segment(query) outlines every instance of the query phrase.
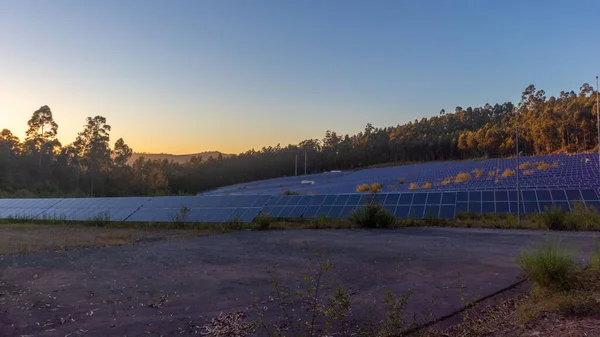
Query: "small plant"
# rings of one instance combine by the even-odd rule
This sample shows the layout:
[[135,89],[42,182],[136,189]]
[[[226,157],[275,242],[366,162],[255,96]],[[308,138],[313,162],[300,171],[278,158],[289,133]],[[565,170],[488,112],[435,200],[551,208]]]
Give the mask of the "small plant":
[[550,208],[546,208],[545,212],[540,214],[543,223],[548,229],[553,230],[565,230],[569,229],[566,222],[566,212],[560,207],[556,205],[552,205]]
[[244,223],[240,215],[238,214],[236,214],[236,216],[228,222],[228,229],[235,230],[242,230],[244,227]]
[[496,174],[496,172],[494,171],[489,171],[488,174],[489,177],[494,177]]
[[419,188],[419,187],[416,183],[412,182],[414,183],[410,183],[409,188],[409,190],[414,190]]
[[502,174],[502,177],[505,178],[513,176],[516,176],[516,171],[509,168],[508,168],[504,170]]
[[400,185],[405,183],[405,179],[403,178],[399,178],[398,180],[398,184],[400,184]]
[[300,195],[300,193],[295,191],[289,190],[290,189],[286,190],[283,193],[283,195]]
[[265,213],[260,213],[256,218],[255,216],[254,222],[258,225],[260,230],[266,230],[270,229],[271,225],[274,221],[275,219],[269,215]]
[[523,171],[523,175],[525,175],[525,176],[534,174],[534,170],[530,169],[529,170],[525,170]]
[[451,183],[452,182],[452,178],[450,177],[446,178],[441,182],[442,187],[443,186],[445,186]]
[[383,187],[383,185],[379,183],[372,183],[369,188],[369,191],[372,193],[378,193]]
[[572,207],[572,211],[565,214],[565,228],[572,230],[598,230],[600,227],[600,214],[591,206],[586,208],[583,202],[575,202]]
[[553,168],[558,168],[559,166],[559,161],[557,160],[558,161],[554,161],[551,166]]
[[543,161],[539,161],[541,162],[537,162],[533,165],[539,170],[545,170],[551,168],[551,165]]
[[469,173],[461,172],[455,176],[454,181],[455,183],[459,183],[461,182],[470,180],[472,178],[470,174]]
[[361,184],[356,187],[356,192],[366,192],[370,191],[370,185],[368,184]]
[[523,251],[516,261],[519,266],[524,272],[527,278],[533,283],[539,287],[553,290],[568,290],[572,284],[573,273],[576,267],[576,265],[570,253],[563,249],[556,240],[548,240],[543,245],[532,252]]
[[386,228],[392,226],[395,220],[394,216],[380,205],[366,205],[362,207],[357,209],[350,215],[349,220],[352,223],[361,227],[368,228]]
[[89,218],[88,221],[90,221],[93,225],[98,226],[104,226],[110,223],[111,221],[110,213],[109,211],[105,211],[99,213],[94,216]]
[[189,207],[185,205],[181,205],[181,206],[178,212],[172,216],[172,219],[174,223],[180,223],[184,222],[191,210]]
[[423,186],[424,189],[430,189],[432,187],[432,183],[430,182],[426,182]]
[[533,165],[531,162],[526,162],[524,163],[523,163],[519,165],[519,169],[525,170],[530,169],[534,166]]
[[474,171],[476,179],[477,178],[482,178],[484,175],[484,170],[482,169],[475,169]]

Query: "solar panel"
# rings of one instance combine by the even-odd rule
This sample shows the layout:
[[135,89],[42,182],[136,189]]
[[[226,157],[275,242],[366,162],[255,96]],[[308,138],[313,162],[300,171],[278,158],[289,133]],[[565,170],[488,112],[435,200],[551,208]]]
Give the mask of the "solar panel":
[[427,201],[427,205],[437,205],[441,203],[441,193],[437,192],[430,192],[432,193],[428,193]]

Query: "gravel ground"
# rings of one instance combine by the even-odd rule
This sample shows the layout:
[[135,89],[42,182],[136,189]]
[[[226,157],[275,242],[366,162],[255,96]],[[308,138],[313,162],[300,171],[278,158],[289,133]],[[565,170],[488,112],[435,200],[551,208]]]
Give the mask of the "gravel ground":
[[[414,293],[408,313],[421,317],[430,308],[435,316],[447,314],[461,307],[459,287],[462,281],[470,294],[484,296],[514,283],[521,275],[513,260],[521,250],[542,241],[545,232],[471,229],[431,228],[405,228],[404,229],[371,231],[353,230],[248,231],[175,241],[149,243],[132,246],[109,247],[26,255],[9,255],[0,257],[0,336],[28,335],[45,336],[83,335],[88,336],[189,335],[200,334],[200,327],[222,312],[245,310],[253,301],[253,293],[264,299],[271,293],[271,278],[265,268],[274,262],[278,263],[283,283],[301,278],[297,275],[307,269],[307,259],[321,248],[334,264],[332,272],[337,280],[357,294],[378,293],[384,286],[400,294],[410,288]],[[562,241],[582,256],[587,256],[592,243],[592,233],[560,233]]]

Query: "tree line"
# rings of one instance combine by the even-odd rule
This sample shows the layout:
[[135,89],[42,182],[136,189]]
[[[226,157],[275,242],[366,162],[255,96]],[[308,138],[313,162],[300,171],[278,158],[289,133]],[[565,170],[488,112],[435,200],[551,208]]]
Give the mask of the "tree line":
[[27,125],[26,138],[21,142],[8,128],[0,132],[0,197],[67,196],[120,196],[193,194],[222,186],[249,181],[294,175],[296,155],[299,163],[298,173],[303,173],[304,156],[307,156],[308,174],[335,170],[354,170],[374,165],[511,156],[515,154],[515,127],[519,126],[519,148],[525,155],[540,155],[558,153],[574,153],[595,150],[598,143],[595,110],[595,90],[585,82],[578,93],[562,91],[558,97],[547,97],[545,92],[530,85],[522,93],[521,100],[515,105],[509,102],[472,108],[456,107],[454,112],[441,111],[437,116],[412,121],[401,125],[378,128],[368,123],[365,129],[353,135],[343,135],[327,130],[323,139],[307,139],[297,144],[269,146],[226,157],[192,158],[184,163],[139,158],[131,165],[126,164],[133,151],[121,138],[110,147],[110,126],[103,116],[88,117],[82,130],[71,144],[63,145],[57,140],[58,126],[49,107],[44,106],[34,112]]

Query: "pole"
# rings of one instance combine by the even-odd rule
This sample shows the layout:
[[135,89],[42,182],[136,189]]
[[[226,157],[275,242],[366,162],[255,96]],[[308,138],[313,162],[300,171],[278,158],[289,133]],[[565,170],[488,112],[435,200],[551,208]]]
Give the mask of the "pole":
[[598,146],[599,164],[599,171],[600,169],[600,108],[599,93],[600,89],[598,85],[598,76],[596,76],[596,85],[597,83],[596,90],[596,96],[597,118],[598,138]]
[[295,176],[299,175],[298,174],[298,167],[297,169],[298,161],[298,155],[296,155],[295,158]]
[[304,167],[304,175],[308,174],[307,173],[307,150],[305,149]]
[[518,130],[518,126],[516,126],[516,146],[517,162],[517,166],[516,170],[517,174],[517,205],[518,225],[520,226],[521,221],[520,208],[520,178],[519,168],[520,164],[519,143],[518,134],[519,136]]

